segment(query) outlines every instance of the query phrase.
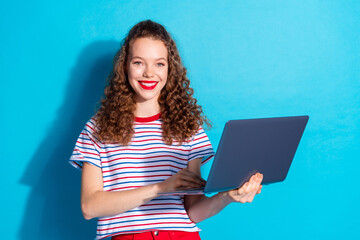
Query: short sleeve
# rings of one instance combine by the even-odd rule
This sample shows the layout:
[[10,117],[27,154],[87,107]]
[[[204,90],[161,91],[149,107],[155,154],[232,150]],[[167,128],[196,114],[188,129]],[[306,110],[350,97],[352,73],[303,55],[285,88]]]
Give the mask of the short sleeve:
[[101,160],[100,156],[101,144],[96,138],[93,134],[95,131],[96,126],[95,125],[95,121],[92,117],[86,124],[83,130],[77,140],[72,154],[69,160],[69,163],[76,168],[82,170],[83,162],[87,162],[101,168]]
[[190,142],[190,151],[188,161],[190,161],[198,158],[202,158],[202,165],[214,158],[214,151],[210,141],[207,135],[204,131],[202,127],[201,126],[196,134],[195,134]]

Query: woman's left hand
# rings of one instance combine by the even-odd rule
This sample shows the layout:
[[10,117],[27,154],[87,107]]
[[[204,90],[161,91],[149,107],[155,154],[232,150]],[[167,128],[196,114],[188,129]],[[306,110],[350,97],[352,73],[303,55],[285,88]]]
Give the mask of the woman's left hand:
[[262,193],[261,192],[262,187],[261,183],[263,179],[263,175],[259,173],[256,173],[251,177],[249,181],[244,184],[243,186],[237,189],[227,191],[226,194],[230,202],[242,202],[240,203],[252,202],[256,194]]

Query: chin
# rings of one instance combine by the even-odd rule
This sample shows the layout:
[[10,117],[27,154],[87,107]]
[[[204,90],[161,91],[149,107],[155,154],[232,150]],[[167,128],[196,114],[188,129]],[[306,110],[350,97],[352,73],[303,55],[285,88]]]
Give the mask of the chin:
[[137,99],[142,102],[149,101],[155,99],[157,100],[160,94],[155,94],[156,93],[152,94],[142,94],[137,96]]

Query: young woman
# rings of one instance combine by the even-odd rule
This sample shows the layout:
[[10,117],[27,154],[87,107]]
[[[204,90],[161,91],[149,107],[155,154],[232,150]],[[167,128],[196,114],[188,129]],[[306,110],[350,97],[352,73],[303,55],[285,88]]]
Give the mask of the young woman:
[[130,31],[114,60],[114,65],[101,107],[94,117],[89,120],[79,137],[70,160],[72,165],[82,170],[81,191],[81,208],[85,219],[98,218],[97,239],[110,238],[117,239],[200,239],[196,223],[215,215],[231,202],[251,202],[256,194],[261,192],[262,174],[256,174],[239,189],[219,193],[209,198],[202,195],[177,196],[173,195],[159,196],[160,193],[204,186],[205,182],[201,177],[200,166],[215,156],[211,144],[202,127],[204,123],[208,123],[195,99],[187,77],[174,41],[164,27],[157,23],[148,20],[136,24]]

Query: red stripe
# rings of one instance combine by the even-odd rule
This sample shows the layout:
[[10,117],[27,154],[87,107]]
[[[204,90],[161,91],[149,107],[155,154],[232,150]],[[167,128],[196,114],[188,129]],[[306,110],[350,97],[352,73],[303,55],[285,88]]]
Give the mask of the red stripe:
[[90,143],[86,143],[78,141],[76,142],[83,145],[88,145],[92,146],[94,145]]
[[[152,148],[136,149],[128,149],[130,148],[124,149],[120,149],[108,151],[102,152],[100,153],[104,154],[116,152],[123,151],[142,151],[155,149],[159,149],[174,150],[183,151],[187,152],[192,151],[188,149],[181,149],[166,147],[150,147]],[[209,146],[211,146],[211,144],[207,144],[205,145],[199,146],[195,148],[193,148],[191,149],[193,150],[206,147]],[[207,137],[205,136],[198,139],[197,140]],[[108,162],[115,161],[113,160],[112,160]],[[152,139],[150,140],[154,140],[156,139]],[[143,141],[147,141],[149,140],[145,140]]]
[[108,190],[106,190],[110,192],[123,189],[134,188],[138,188],[143,186],[129,186],[127,187],[115,188]]
[[151,165],[153,166],[149,166],[133,167],[122,167],[118,168],[105,171],[102,172],[105,173],[114,171],[124,169],[135,169],[146,168],[161,167],[171,167],[179,169],[183,169],[182,168],[170,165]]
[[135,121],[144,123],[154,121],[160,119],[161,115],[161,113],[158,113],[158,114],[148,117],[135,117]]
[[82,166],[76,162],[74,161],[73,160],[74,164],[75,164],[79,167],[82,168]]
[[[152,141],[161,141],[162,143],[163,139],[161,138],[155,138],[151,139],[137,140],[132,140],[131,143],[145,142]],[[104,144],[106,144],[119,145],[118,143],[105,142]],[[177,143],[179,142],[174,140],[173,143]]]
[[208,137],[206,136],[206,135],[199,138],[195,139],[194,137],[193,141],[197,141],[201,139]]
[[136,132],[135,130],[135,134],[148,133],[158,133],[162,134],[162,131],[142,131]]
[[124,218],[136,217],[140,217],[154,215],[165,215],[174,214],[187,215],[187,213],[148,213],[150,214],[146,214],[130,215],[117,217],[111,218],[98,219],[99,222],[104,221],[108,221]]
[[185,159],[177,157],[170,155],[160,155],[156,156],[151,156],[144,158],[128,157],[122,157],[114,159],[107,161],[102,161],[103,165],[105,163],[109,163],[117,160],[121,160],[134,159],[144,160],[154,158],[166,157],[170,157],[184,161],[187,161],[187,159]]
[[200,147],[192,148],[192,150],[193,150],[206,147],[209,146],[211,146],[211,144],[205,144],[207,145],[198,146]]
[[157,175],[141,176],[134,176],[122,177],[109,180],[103,181],[103,183],[111,182],[114,181],[127,178],[142,178],[146,177],[147,178],[154,177],[173,176],[169,174],[165,174],[163,175]]
[[183,151],[187,152],[191,150],[187,149],[181,149],[166,147],[149,147],[151,148],[136,149],[132,149],[128,148],[124,149],[118,149],[109,151],[101,152],[103,154],[111,153],[115,152],[124,151],[143,151],[157,149],[175,150],[179,151]]
[[[73,152],[73,154],[77,155],[81,153],[79,151],[78,149],[74,149]],[[76,158],[80,158],[82,161],[84,158],[81,154],[80,156],[76,156]],[[75,152],[79,152],[79,153],[77,153]]]
[[[91,141],[99,148],[101,148],[97,143],[90,138],[90,136],[88,136]],[[85,125],[90,128],[90,130],[91,128],[94,133],[95,131],[92,127],[87,124]],[[87,133],[87,135],[88,135],[88,134]]]
[[202,164],[206,163],[207,161],[213,157],[215,156],[213,155],[210,156],[206,159],[203,161],[202,160]]
[[[89,134],[85,133],[94,144],[99,148],[101,148],[97,143],[90,138]],[[89,124],[85,124],[85,126],[86,126],[92,130],[94,133],[95,131],[91,126],[90,128]]]
[[134,140],[130,142],[142,142],[151,141],[155,141],[159,140],[162,141],[162,138],[153,138],[155,139],[150,139],[138,140]]
[[134,189],[145,186],[146,185],[140,185],[136,186],[129,186],[125,187],[115,188],[109,190],[105,190],[110,192],[124,189],[130,189],[128,188]]
[[[153,139],[149,139],[139,140],[134,140],[132,141],[133,143],[140,142],[155,141],[163,141],[163,139],[161,138],[155,139],[157,138]],[[173,143],[177,143],[179,142],[174,140]]]
[[[135,231],[124,231],[120,233],[118,232],[110,234],[100,238],[100,239],[104,239],[107,238],[121,234],[130,234],[143,233],[149,231],[160,231],[164,229],[160,229],[154,228],[152,229],[140,230],[142,229]],[[182,231],[180,230],[170,230],[173,231]],[[166,229],[165,231],[167,231]]]
[[111,228],[101,229],[99,230],[98,228],[97,233],[99,234],[103,231],[109,231],[109,230],[125,228],[129,227],[144,226],[156,224],[156,225],[161,224],[195,224],[192,222],[161,222],[157,223],[151,223],[141,224],[131,225],[115,227]]
[[166,205],[178,205],[183,206],[183,204],[179,203],[160,203],[158,204],[144,204],[141,206],[151,206]]
[[77,151],[78,151],[83,154],[89,154],[97,156],[99,156],[99,154],[92,153],[88,152],[83,152],[77,149]]
[[96,131],[88,124],[85,125],[90,128],[94,133]]
[[162,124],[158,123],[134,123],[135,127],[137,125],[141,125],[141,126],[145,125],[152,126],[152,125],[157,126],[162,126]]
[[202,161],[205,162],[209,160],[211,158],[215,156],[213,155],[209,156],[206,160]]

